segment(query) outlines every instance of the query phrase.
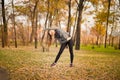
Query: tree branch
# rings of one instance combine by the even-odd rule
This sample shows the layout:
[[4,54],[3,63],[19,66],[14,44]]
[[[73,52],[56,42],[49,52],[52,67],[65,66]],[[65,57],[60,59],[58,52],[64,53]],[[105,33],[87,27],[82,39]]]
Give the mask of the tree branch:
[[78,4],[76,5],[79,5],[78,1],[76,0],[74,1]]

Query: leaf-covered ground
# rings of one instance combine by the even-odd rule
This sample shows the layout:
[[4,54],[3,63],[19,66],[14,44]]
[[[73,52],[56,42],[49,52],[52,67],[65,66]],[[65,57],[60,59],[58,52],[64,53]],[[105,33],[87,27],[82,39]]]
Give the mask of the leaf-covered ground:
[[0,67],[4,68],[9,72],[10,78],[12,80],[120,80],[120,53],[118,52],[112,53],[108,53],[93,51],[88,51],[84,50],[76,51],[74,49],[74,67],[69,67],[69,63],[70,61],[69,57],[69,53],[68,49],[65,49],[58,62],[56,66],[52,67],[50,67],[50,65],[54,60],[56,56],[59,49],[60,48],[56,48],[52,47],[50,50],[50,52],[45,52],[43,53],[41,49],[35,49],[32,47],[23,47],[18,49],[12,48],[0,49]]

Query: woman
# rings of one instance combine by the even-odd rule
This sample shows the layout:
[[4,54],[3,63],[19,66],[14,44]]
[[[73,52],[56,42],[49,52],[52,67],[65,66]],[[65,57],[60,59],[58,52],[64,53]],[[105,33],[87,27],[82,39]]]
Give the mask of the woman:
[[[69,34],[61,29],[48,29],[50,32],[50,30],[54,30],[55,32],[55,38],[60,42],[61,46],[59,51],[54,62],[51,64],[51,67],[56,65],[57,62],[61,55],[63,51],[67,45],[69,46],[70,58],[70,67],[74,66],[73,65],[73,60],[74,56],[73,51],[73,42]],[[47,30],[47,29],[46,28],[46,30]]]

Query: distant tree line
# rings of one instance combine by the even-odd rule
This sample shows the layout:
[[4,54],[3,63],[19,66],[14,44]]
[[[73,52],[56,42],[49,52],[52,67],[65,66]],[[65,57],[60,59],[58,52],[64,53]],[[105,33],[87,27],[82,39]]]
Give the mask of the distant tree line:
[[[118,0],[98,0],[100,1],[94,0],[28,0],[22,1],[8,0],[8,4],[7,2],[6,4],[4,0],[1,0],[0,11],[0,31],[1,45],[4,49],[4,47],[13,45],[13,43],[16,48],[20,45],[29,45],[33,43],[34,41],[34,47],[37,48],[38,44],[42,39],[42,36],[46,33],[41,29],[53,27],[57,27],[62,28],[62,24],[66,25],[66,29],[65,30],[71,35],[74,42],[75,48],[76,50],[80,50],[81,43],[83,45],[88,45],[88,44],[101,46],[99,45],[104,45],[105,49],[108,46],[113,46],[120,49],[120,1]],[[87,24],[87,19],[84,18],[84,14],[89,15],[87,16],[94,15],[94,19],[95,21],[94,26],[88,25],[90,21],[89,20]],[[86,23],[85,28],[87,29],[85,30],[81,28],[81,24],[83,24]],[[17,19],[19,18],[23,19],[24,17],[25,21],[21,21]],[[95,9],[90,11],[90,9],[91,5]]]

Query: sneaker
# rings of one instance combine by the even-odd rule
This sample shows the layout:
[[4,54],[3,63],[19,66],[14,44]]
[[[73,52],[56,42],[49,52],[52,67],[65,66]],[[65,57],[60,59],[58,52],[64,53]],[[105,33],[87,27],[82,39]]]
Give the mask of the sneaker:
[[71,62],[70,67],[73,67],[73,64]]
[[52,63],[51,66],[52,67],[56,65],[56,63]]

